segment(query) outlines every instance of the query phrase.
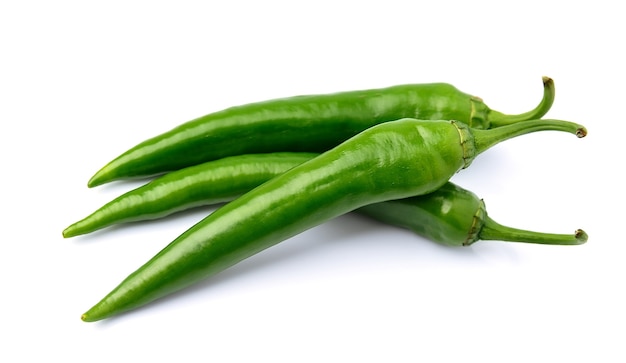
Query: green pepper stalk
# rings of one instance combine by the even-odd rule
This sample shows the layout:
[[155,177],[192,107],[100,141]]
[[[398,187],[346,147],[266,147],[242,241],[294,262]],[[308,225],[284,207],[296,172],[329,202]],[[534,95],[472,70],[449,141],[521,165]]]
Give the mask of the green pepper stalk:
[[492,110],[479,98],[462,92],[450,84],[442,83],[402,85],[379,89],[353,91],[330,94],[301,96],[271,100],[234,107],[206,115],[178,126],[171,130],[151,138],[131,148],[101,168],[88,182],[88,186],[92,187],[120,179],[136,178],[161,174],[193,165],[234,155],[279,152],[324,152],[369,127],[382,123],[408,117],[426,120],[459,120],[474,128],[486,129],[530,119],[537,119],[546,114],[552,105],[555,95],[554,82],[549,78],[543,77],[544,93],[541,102],[531,111],[517,115],[508,115]]
[[412,119],[403,119],[378,125],[360,133],[334,148],[272,179],[215,211],[182,234],[141,267],[130,275],[99,302],[81,316],[84,321],[100,320],[141,306],[205,279],[273,245],[329,220],[369,204],[427,194],[440,188],[459,170],[468,166],[474,158],[496,143],[530,132],[545,130],[556,130],[570,132],[582,137],[586,132],[583,126],[571,122],[555,120],[541,120],[525,121],[476,134],[465,124],[453,121],[428,121]]
[[[487,127],[476,127],[472,125],[478,122],[471,123],[470,127],[487,129],[490,128],[494,128],[526,120],[537,119],[543,117],[551,107],[555,98],[555,89],[553,80],[545,75],[542,79],[544,87],[544,94],[542,100],[536,108],[527,112],[516,115],[507,115],[494,110],[489,109],[484,111],[487,115],[488,119]],[[476,107],[481,108],[480,102],[478,102]]]
[[[116,198],[88,216],[65,229],[63,234],[66,238],[92,232],[114,224],[161,218],[176,212],[202,205],[208,205],[230,201],[292,168],[317,156],[312,153],[275,153],[234,156],[208,162],[169,173]],[[377,203],[357,209],[355,211],[391,225],[407,228],[422,236],[439,243],[453,246],[468,245],[478,240],[499,240],[553,244],[581,244],[587,239],[585,235],[548,234],[519,230],[499,225],[487,216],[483,202],[475,194],[449,182],[435,191],[426,195]]]

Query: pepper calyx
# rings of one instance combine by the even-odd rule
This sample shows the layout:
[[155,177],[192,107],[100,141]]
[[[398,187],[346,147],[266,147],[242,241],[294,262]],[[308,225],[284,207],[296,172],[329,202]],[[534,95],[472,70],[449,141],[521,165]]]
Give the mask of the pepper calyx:
[[451,120],[452,126],[453,124],[459,134],[459,142],[462,149],[463,166],[462,169],[467,168],[471,163],[477,154],[473,135],[470,130],[469,126],[462,122]]

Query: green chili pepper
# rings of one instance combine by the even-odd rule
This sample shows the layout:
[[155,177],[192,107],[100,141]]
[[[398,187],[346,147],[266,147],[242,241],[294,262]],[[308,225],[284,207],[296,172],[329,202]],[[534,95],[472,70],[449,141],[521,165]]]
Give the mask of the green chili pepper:
[[[65,229],[63,233],[64,237],[70,237],[91,232],[115,224],[160,218],[176,212],[198,206],[230,201],[259,185],[318,155],[311,153],[276,153],[233,156],[187,168],[167,174],[116,198],[82,220]],[[557,244],[581,244],[581,238],[569,235],[543,234],[535,232],[514,230],[495,224],[486,214],[483,203],[475,194],[449,182],[428,195],[378,203],[357,209],[356,211],[392,225],[407,228],[436,242],[453,246],[472,243],[477,240],[496,239],[494,234],[487,231],[501,231],[500,240]]]
[[[274,153],[233,156],[187,168],[167,174],[116,198],[85,218],[64,230],[63,237],[71,237],[91,232],[114,224],[161,218],[170,214],[198,206],[230,201],[259,185],[318,155],[311,153]],[[552,244],[580,244],[586,241],[586,234],[579,229],[574,235],[548,234],[514,229],[497,224],[486,215],[484,202],[473,193],[449,182],[438,189],[426,195],[382,202],[362,207],[356,211],[388,224],[409,229],[438,243],[454,246],[469,245],[478,240],[498,240]]]
[[545,244],[568,245],[577,245],[585,243],[588,238],[587,234],[581,229],[576,230],[573,235],[563,234],[542,233],[503,226],[489,217],[486,210],[484,201],[471,192],[449,182],[435,191],[426,195],[418,196],[372,204],[359,208],[358,212],[388,224],[408,229],[420,235],[438,243],[450,246],[468,246],[480,240],[493,240]]
[[209,277],[273,245],[333,218],[369,204],[431,193],[441,187],[460,169],[468,167],[475,157],[497,143],[527,133],[545,130],[555,130],[573,133],[580,137],[586,136],[586,128],[570,122],[554,120],[525,121],[489,130],[471,129],[462,122],[404,119],[378,125],[364,131],[326,152],[281,174],[220,208],[182,234],[131,275],[81,317],[86,321],[100,320],[140,306]]
[[407,117],[428,120],[446,119],[462,121],[475,128],[486,129],[525,120],[540,118],[549,110],[554,100],[554,83],[550,78],[544,77],[544,95],[539,105],[531,111],[517,115],[506,115],[488,108],[480,99],[461,92],[451,85],[443,83],[402,85],[387,88],[346,92],[333,94],[300,96],[266,101],[230,108],[195,119],[136,145],[107,164],[90,179],[87,186],[92,187],[116,180],[156,175],[228,156],[246,154],[291,151],[323,152],[356,134],[374,125]]

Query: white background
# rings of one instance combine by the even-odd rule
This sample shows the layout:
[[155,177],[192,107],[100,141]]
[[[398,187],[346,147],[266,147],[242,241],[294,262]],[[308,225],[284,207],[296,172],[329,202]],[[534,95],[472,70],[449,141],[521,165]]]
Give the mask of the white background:
[[[196,2],[122,1],[2,1],[0,7],[0,75],[2,251],[0,257],[2,296],[0,302],[1,362],[49,361],[53,359],[98,361],[331,362],[565,362],[624,362],[626,249],[623,230],[624,202],[623,180],[624,90],[624,21],[616,1],[516,2],[456,1],[311,2],[229,1],[227,6]],[[62,239],[62,229],[139,182],[114,183],[90,190],[86,180],[106,162],[132,145],[193,118],[231,106],[278,97],[381,87],[406,83],[447,82],[483,98],[490,107],[506,113],[526,112],[540,100],[542,75],[554,78],[558,96],[547,117],[579,121],[590,130],[587,139],[556,132],[535,133],[499,145],[478,157],[472,166],[452,179],[485,199],[491,217],[506,225],[563,234],[583,227],[591,237],[586,245],[560,247],[483,241],[467,248],[446,248],[402,231],[351,214],[315,228],[270,249],[197,286],[120,317],[97,323],[83,323],[78,317],[131,272],[212,209],[199,209],[159,221],[109,229],[80,238]]]

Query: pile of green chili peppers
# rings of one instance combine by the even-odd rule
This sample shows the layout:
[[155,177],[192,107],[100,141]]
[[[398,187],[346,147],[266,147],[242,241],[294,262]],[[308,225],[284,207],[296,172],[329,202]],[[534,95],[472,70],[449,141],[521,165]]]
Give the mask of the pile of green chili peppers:
[[88,181],[89,188],[120,179],[154,177],[149,182],[116,198],[62,231],[65,238],[89,233],[116,224],[159,218],[196,206],[225,203],[181,235],[128,277],[82,316],[83,321],[97,321],[131,310],[207,278],[265,249],[324,222],[353,211],[386,223],[408,229],[435,242],[451,246],[467,246],[479,240],[495,240],[564,245],[575,245],[585,243],[588,235],[580,229],[571,234],[542,233],[503,226],[489,217],[482,199],[448,180],[457,172],[470,166],[475,157],[499,142],[537,131],[565,131],[582,138],[587,134],[584,126],[572,122],[542,118],[554,103],[555,89],[552,79],[543,77],[543,98],[533,110],[517,115],[504,114],[491,109],[481,100],[444,83],[400,85],[386,88],[284,98],[233,107],[192,120],[138,144],[109,162]]

